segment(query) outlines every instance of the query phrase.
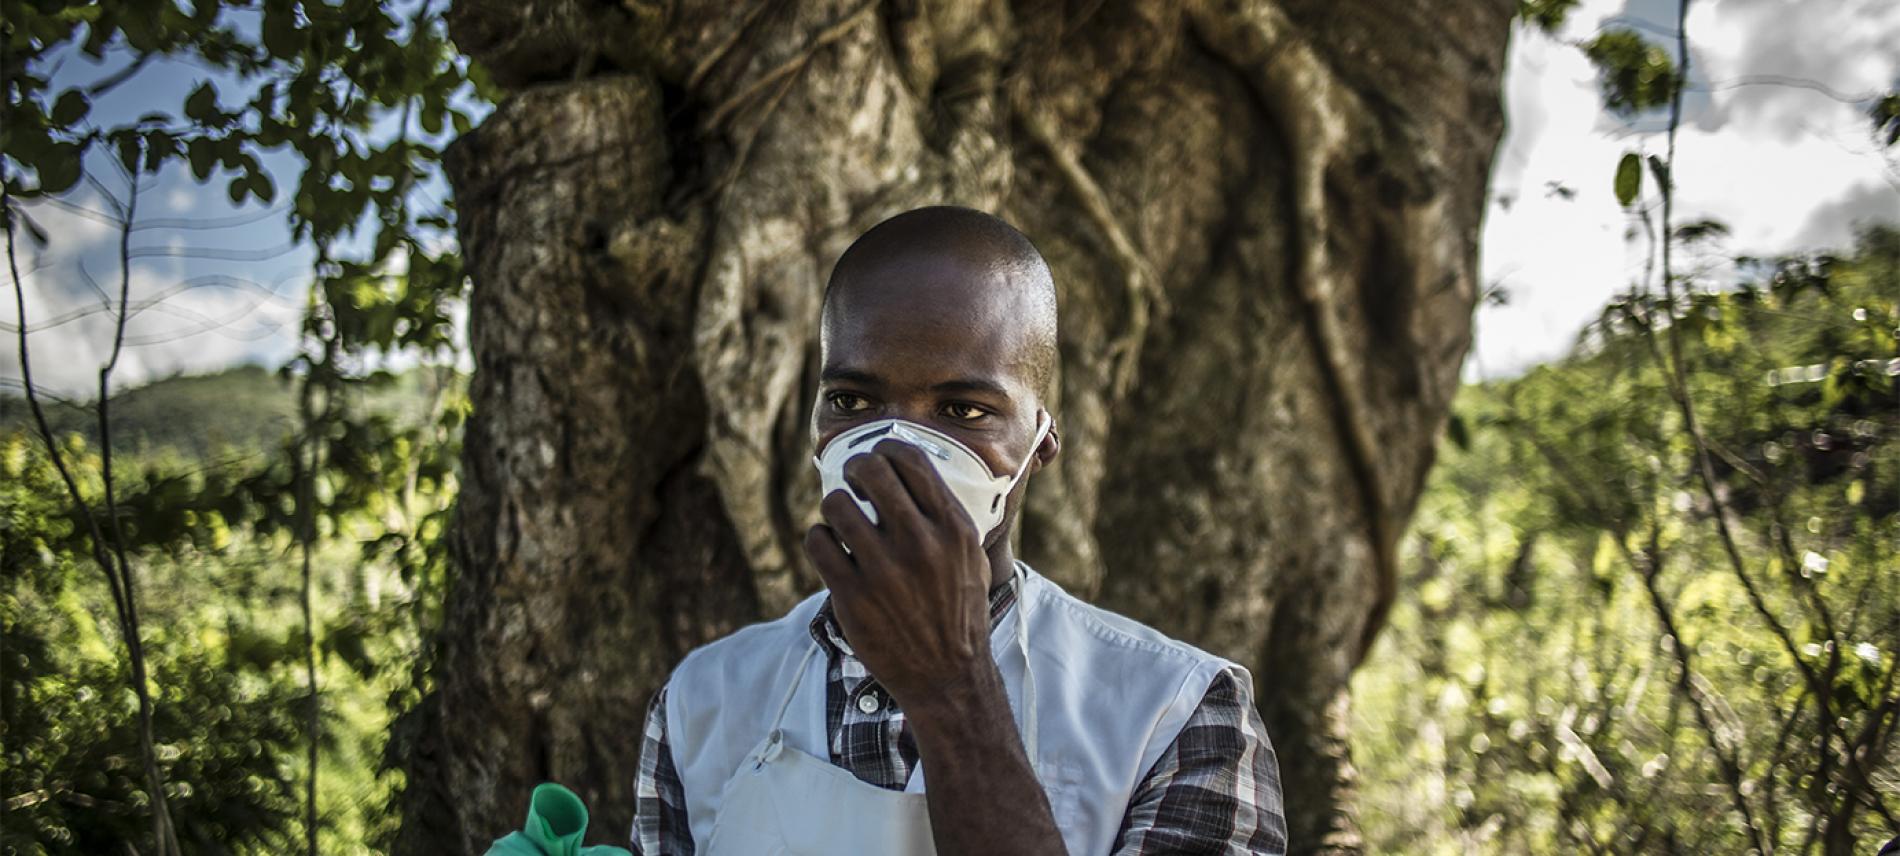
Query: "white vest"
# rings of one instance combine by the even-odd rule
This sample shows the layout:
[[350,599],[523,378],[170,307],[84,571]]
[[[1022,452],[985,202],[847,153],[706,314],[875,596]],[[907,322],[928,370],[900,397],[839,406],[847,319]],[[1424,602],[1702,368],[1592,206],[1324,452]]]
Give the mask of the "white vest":
[[[1032,758],[1070,856],[1110,853],[1135,788],[1179,733],[1220,671],[1233,668],[1250,686],[1251,676],[1239,666],[1174,640],[1122,616],[1083,603],[1040,575],[1028,572],[1020,599],[992,632],[992,648],[1020,729],[1024,720],[1021,704],[1025,660],[1014,627],[1027,616],[1039,758]],[[696,851],[705,853],[726,783],[771,727],[775,709],[802,661],[807,671],[781,725],[788,745],[821,759],[829,757],[825,711],[826,659],[805,656],[813,644],[809,626],[826,596],[821,590],[775,621],[752,625],[690,653],[669,680],[665,707],[668,743],[681,781]],[[919,769],[906,790],[922,792],[924,769]]]

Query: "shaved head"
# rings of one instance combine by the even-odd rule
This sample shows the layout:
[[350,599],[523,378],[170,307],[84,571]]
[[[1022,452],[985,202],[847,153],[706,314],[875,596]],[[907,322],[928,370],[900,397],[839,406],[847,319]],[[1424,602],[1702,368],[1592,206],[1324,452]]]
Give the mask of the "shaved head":
[[[880,419],[902,419],[936,429],[966,445],[997,475],[1036,472],[1059,455],[1061,430],[1043,402],[1056,366],[1056,295],[1048,266],[1026,236],[995,216],[963,207],[930,207],[899,214],[873,227],[848,248],[836,265],[826,290],[821,320],[821,368],[811,424],[814,454],[845,430]],[[1007,522],[988,535],[994,582],[1006,579],[1011,567]],[[1013,521],[1028,483],[1027,475],[1013,489],[1005,506],[1005,521]]]
[[836,320],[862,314],[861,310],[905,306],[918,313],[936,313],[940,319],[993,328],[969,331],[974,337],[997,338],[1010,352],[1003,357],[1024,372],[1024,380],[1039,398],[1046,394],[1057,362],[1057,311],[1054,283],[1045,260],[1026,236],[1001,219],[976,209],[936,205],[899,214],[873,227],[853,243],[837,262],[825,291],[823,315],[824,338],[828,342]]

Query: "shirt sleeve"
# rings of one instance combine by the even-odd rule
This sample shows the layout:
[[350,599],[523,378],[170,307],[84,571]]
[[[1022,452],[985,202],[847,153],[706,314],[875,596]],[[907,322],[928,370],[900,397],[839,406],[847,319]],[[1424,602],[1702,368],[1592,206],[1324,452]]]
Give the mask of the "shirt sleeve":
[[665,704],[666,688],[662,687],[650,704],[645,726],[636,785],[636,812],[631,837],[633,856],[692,856],[694,849],[681,781],[675,768],[667,740]]
[[1157,856],[1161,854],[1220,854],[1224,856],[1282,856],[1287,848],[1282,791],[1276,757],[1251,697],[1251,691],[1231,669],[1216,677],[1185,726],[1136,788],[1112,852],[1117,856]]

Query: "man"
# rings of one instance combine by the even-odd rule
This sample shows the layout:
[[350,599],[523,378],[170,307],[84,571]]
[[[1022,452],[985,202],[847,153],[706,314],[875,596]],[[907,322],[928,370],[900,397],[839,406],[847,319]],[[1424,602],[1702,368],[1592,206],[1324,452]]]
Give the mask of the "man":
[[1008,536],[1028,479],[1056,458],[1062,439],[1044,400],[1056,361],[1056,299],[1049,268],[1026,237],[999,219],[967,208],[937,207],[903,213],[869,230],[835,266],[822,309],[822,371],[811,427],[825,494],[803,547],[828,587],[777,620],[745,629],[689,654],[651,705],[638,781],[633,850],[645,856],[756,854],[1279,854],[1286,845],[1277,763],[1251,698],[1251,678],[1244,669],[1073,598],[1014,559]]

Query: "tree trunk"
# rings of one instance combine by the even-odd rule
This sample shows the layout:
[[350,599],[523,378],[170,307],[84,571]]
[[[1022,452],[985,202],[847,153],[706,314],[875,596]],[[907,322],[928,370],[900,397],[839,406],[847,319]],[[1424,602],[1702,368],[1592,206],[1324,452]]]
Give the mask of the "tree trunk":
[[453,35],[511,93],[491,118],[451,147],[448,162],[473,289],[471,332],[476,365],[454,544],[457,563],[431,695],[403,721],[405,851],[474,853],[518,822],[533,783],[555,778],[582,794],[606,840],[625,841],[646,702],[684,652],[747,623],[777,615],[819,584],[797,547],[818,498],[808,439],[821,290],[834,259],[858,233],[895,212],[942,201],[993,210],[1023,229],[1050,260],[1061,296],[1062,362],[1054,408],[1066,442],[1059,464],[1033,481],[1020,535],[1026,560],[1076,593],[1250,666],[1282,768],[1295,852],[1357,849],[1345,737],[1347,678],[1379,626],[1394,589],[1394,543],[1421,490],[1469,342],[1486,174],[1502,124],[1498,90],[1512,0],[1392,3],[1375,0],[1003,2],[642,2],[456,0]]

